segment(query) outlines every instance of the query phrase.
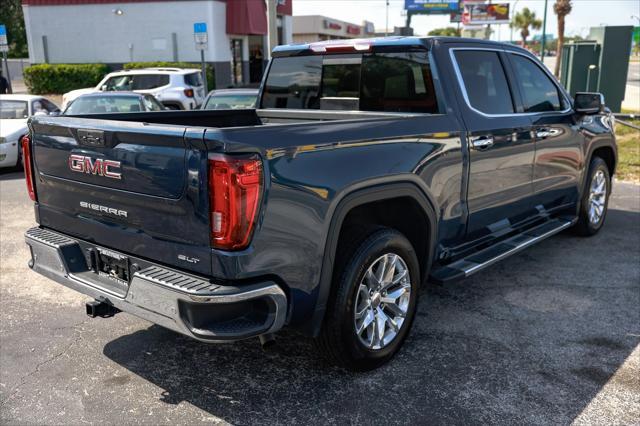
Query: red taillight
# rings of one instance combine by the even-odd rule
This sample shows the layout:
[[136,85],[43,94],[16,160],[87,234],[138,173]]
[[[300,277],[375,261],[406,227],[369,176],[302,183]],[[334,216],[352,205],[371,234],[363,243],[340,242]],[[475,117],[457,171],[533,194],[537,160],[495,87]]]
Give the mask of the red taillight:
[[194,93],[193,89],[185,89],[184,92],[185,96],[190,97],[188,98],[192,98],[194,97]]
[[28,135],[24,135],[21,140],[22,155],[24,164],[24,169],[25,177],[28,193],[30,197],[33,201],[37,201],[33,179],[32,160],[30,139]]
[[262,191],[263,176],[261,160],[255,157],[246,158],[235,158],[223,155],[214,155],[209,158],[209,191],[211,231],[211,243],[214,248],[233,250],[243,249],[248,245],[257,217]]

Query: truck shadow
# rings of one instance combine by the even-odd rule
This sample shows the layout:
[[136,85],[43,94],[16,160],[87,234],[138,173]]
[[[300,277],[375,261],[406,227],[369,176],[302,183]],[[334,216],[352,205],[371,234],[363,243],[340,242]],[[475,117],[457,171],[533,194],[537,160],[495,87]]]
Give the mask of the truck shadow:
[[612,209],[602,232],[593,238],[582,239],[565,232],[466,280],[441,287],[425,287],[412,333],[396,358],[378,371],[358,374],[350,373],[328,365],[314,351],[310,341],[290,332],[280,335],[276,347],[264,352],[256,339],[224,345],[205,345],[156,326],[114,339],[105,346],[103,354],[125,368],[163,389],[161,400],[169,405],[185,401],[229,423],[391,423],[567,423],[575,420],[640,342],[640,315],[637,310],[640,287],[640,213]]

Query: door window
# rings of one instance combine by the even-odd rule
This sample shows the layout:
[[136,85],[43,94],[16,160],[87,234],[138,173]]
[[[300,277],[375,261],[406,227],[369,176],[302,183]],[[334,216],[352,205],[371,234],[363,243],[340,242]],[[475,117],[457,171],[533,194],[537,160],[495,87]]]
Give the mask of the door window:
[[530,59],[520,55],[511,54],[510,58],[517,76],[518,86],[522,95],[524,107],[524,112],[536,112],[559,111],[564,109],[560,94],[557,87],[546,73]]
[[135,75],[131,77],[133,78],[132,89],[130,90],[148,90],[153,89],[164,86],[169,84],[170,80],[169,75],[163,74],[151,74],[147,75],[141,74],[143,75]]
[[511,95],[506,76],[498,52],[490,51],[459,50],[454,52],[470,105],[475,109],[486,114],[511,114],[515,112]]

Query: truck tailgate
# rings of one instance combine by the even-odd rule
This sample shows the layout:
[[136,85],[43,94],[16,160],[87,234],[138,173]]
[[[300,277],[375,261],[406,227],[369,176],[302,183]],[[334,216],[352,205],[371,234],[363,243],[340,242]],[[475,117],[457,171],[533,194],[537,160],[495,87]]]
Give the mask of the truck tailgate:
[[204,130],[174,125],[158,125],[146,123],[98,120],[70,117],[42,118],[31,121],[33,155],[38,214],[41,225],[55,229],[94,243],[197,272],[209,274],[211,257],[206,186],[206,150],[201,145]]

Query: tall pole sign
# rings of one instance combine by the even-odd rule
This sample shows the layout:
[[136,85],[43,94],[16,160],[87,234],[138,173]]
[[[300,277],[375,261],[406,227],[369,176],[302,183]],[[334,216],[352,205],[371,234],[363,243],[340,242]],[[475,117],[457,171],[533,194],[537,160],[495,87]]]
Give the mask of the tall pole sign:
[[201,69],[203,81],[205,92],[205,97],[208,93],[208,86],[206,68],[204,52],[208,47],[208,39],[207,24],[203,22],[199,23],[194,23],[194,34],[195,48],[200,51],[201,61]]
[[10,72],[8,64],[7,55],[9,49],[6,30],[6,26],[4,24],[0,24],[0,52],[2,52],[3,59],[6,71],[7,76],[6,76],[8,84],[8,89],[9,93],[12,93],[12,89],[11,82]]

